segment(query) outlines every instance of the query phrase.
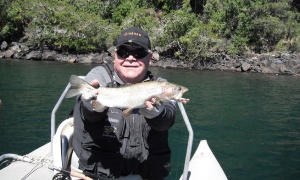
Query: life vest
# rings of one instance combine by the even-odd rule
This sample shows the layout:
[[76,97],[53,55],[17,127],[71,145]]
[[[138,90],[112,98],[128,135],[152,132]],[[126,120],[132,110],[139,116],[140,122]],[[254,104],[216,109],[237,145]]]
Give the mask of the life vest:
[[[168,143],[168,131],[156,131],[151,129],[144,117],[138,113],[138,109],[134,109],[130,116],[126,117],[122,115],[123,109],[115,108],[109,108],[105,110],[104,117],[98,117],[102,119],[94,123],[86,123],[81,111],[81,101],[78,97],[74,110],[74,128],[73,147],[79,159],[79,168],[85,171],[83,172],[90,176],[99,177],[116,178],[130,174],[139,174],[145,179],[160,179],[167,176],[170,171],[170,162],[171,152]],[[105,65],[103,66],[112,80],[106,84],[110,87],[116,88],[122,85],[114,81],[112,77],[113,73],[113,65]],[[156,79],[148,72],[149,79],[154,80]]]

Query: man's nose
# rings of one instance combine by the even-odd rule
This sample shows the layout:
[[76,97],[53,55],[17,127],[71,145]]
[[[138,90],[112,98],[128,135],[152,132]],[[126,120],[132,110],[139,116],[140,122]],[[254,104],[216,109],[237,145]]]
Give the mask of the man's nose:
[[137,59],[135,58],[131,55],[129,55],[126,59],[126,60],[131,61],[135,61]]

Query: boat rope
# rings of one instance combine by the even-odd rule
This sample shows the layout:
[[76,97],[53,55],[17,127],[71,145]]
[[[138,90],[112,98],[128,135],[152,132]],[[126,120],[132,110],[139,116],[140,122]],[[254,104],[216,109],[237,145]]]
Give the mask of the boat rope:
[[20,180],[24,180],[26,179],[34,172],[38,169],[44,166],[44,164],[47,164],[52,163],[52,158],[50,157],[51,153],[49,153],[46,155],[41,159],[41,157],[35,156],[25,155],[32,159],[32,162],[31,163],[35,164],[36,162],[36,165]]

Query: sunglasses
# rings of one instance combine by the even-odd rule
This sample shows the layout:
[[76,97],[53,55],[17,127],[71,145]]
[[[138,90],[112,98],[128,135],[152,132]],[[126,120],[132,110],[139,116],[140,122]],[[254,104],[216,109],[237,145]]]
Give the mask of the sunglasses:
[[130,50],[126,48],[121,46],[121,47],[116,50],[117,55],[122,58],[126,58],[130,56],[128,55],[132,55],[132,56],[137,59],[141,59],[145,57],[150,53],[143,48],[139,48],[134,50]]

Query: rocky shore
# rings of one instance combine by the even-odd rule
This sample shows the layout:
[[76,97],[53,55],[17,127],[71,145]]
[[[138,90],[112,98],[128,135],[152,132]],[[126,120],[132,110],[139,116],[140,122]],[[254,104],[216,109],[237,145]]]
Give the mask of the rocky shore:
[[[204,69],[213,70],[241,72],[248,72],[263,73],[287,75],[292,75],[300,77],[300,54],[281,53],[273,54],[249,54],[242,56],[231,56],[224,54],[215,54],[213,58],[207,59],[196,59],[192,61],[182,61],[165,57],[160,57],[159,54],[164,54],[164,52],[160,52],[154,51],[153,55],[152,66],[168,68],[184,68],[206,70]],[[30,48],[23,44],[15,42],[8,44],[5,41],[1,43],[0,59],[7,59],[12,58],[16,59],[50,61],[56,61],[72,63],[109,63],[113,61],[113,55],[114,47],[109,48],[106,52],[102,53],[76,54],[63,54],[53,50],[48,50],[47,48],[43,48],[43,50],[37,50],[37,48]]]

